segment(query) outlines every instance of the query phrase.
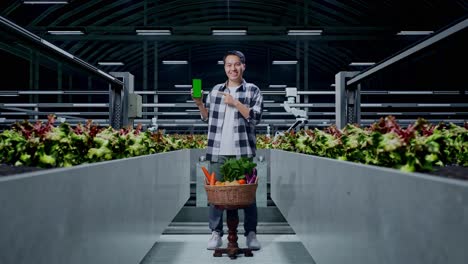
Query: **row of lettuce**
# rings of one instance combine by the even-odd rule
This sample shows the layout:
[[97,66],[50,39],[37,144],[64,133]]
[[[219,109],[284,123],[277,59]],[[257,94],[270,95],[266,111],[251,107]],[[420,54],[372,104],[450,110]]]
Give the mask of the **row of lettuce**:
[[[468,125],[443,124],[433,125],[420,118],[413,124],[405,128],[401,127],[393,117],[389,116],[370,126],[364,128],[349,124],[342,131],[333,126],[323,129],[304,130],[272,137],[261,135],[257,136],[257,149],[276,149],[356,162],[400,169],[406,171],[430,171],[433,167],[456,164],[468,167]],[[141,127],[116,130],[110,127],[103,128],[89,121],[85,124],[72,127],[66,123],[55,126],[54,116],[50,116],[48,122],[32,124],[28,122],[18,123],[0,134],[0,163],[14,164],[18,166],[61,167],[137,156],[183,149],[206,148],[207,140],[206,135],[170,135],[157,132],[142,131]]]

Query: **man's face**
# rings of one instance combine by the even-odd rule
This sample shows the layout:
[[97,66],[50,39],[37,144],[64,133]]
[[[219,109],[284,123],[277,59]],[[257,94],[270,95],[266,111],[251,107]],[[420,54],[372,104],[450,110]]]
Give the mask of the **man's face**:
[[234,81],[239,82],[242,80],[243,73],[245,69],[245,64],[242,64],[242,63],[239,57],[235,55],[228,55],[225,59],[224,67],[227,76],[230,81]]

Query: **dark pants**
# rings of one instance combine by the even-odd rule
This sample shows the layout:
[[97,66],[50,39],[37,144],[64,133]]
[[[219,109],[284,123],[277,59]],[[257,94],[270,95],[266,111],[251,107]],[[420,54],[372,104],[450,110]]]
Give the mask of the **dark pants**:
[[[244,226],[245,236],[251,231],[256,233],[257,221],[257,207],[255,202],[253,204],[243,209],[244,211]],[[223,215],[224,209],[219,209],[214,206],[210,204],[209,213],[209,227],[212,231],[216,231],[223,235]],[[232,156],[219,156],[218,162],[210,162],[210,171],[214,171],[216,175],[217,180],[221,182],[222,178],[220,171],[220,168],[227,158],[229,158]],[[237,210],[233,210],[235,211],[234,215],[238,217]]]

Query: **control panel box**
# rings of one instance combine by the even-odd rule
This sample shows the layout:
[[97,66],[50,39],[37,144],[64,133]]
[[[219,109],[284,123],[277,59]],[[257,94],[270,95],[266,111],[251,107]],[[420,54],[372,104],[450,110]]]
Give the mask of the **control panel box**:
[[128,96],[128,118],[131,118],[142,117],[142,99],[141,95],[130,93]]

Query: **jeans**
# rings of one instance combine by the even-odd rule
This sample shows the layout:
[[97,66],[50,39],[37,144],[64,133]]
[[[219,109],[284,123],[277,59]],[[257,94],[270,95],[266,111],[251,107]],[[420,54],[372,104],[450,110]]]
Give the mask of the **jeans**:
[[[244,211],[244,225],[245,237],[251,231],[256,233],[257,221],[257,207],[255,202],[249,206],[243,209]],[[222,237],[223,233],[223,214],[224,210],[216,208],[215,206],[210,204],[209,211],[209,228],[213,231],[217,231]],[[217,181],[221,181],[222,177],[220,172],[220,168],[222,164],[224,164],[225,160],[234,156],[219,156],[218,162],[210,162],[210,170],[215,172]],[[238,217],[236,209],[234,214]]]

